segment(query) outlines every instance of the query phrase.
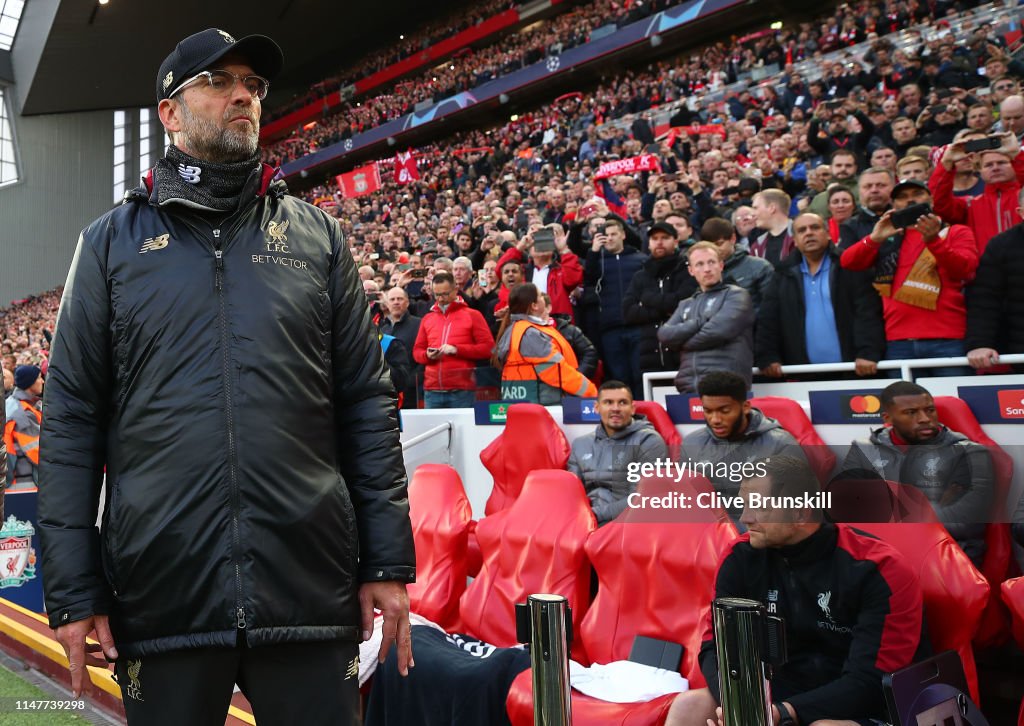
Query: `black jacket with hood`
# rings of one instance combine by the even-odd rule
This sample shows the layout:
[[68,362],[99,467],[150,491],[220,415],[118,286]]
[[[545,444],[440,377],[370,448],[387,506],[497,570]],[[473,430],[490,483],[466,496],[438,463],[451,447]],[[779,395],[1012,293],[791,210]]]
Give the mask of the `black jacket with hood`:
[[[44,408],[39,516],[46,605],[51,627],[107,613],[121,656],[134,657],[178,649],[235,645],[241,635],[249,646],[301,641],[358,640],[361,631],[357,584],[377,580],[413,581],[415,561],[393,389],[354,264],[337,221],[315,207],[287,195],[283,182],[271,183],[272,169],[251,176],[238,210],[218,225],[174,198],[158,206],[152,179],[82,231],[71,268],[54,336]],[[94,527],[105,470],[106,488],[102,533]]]

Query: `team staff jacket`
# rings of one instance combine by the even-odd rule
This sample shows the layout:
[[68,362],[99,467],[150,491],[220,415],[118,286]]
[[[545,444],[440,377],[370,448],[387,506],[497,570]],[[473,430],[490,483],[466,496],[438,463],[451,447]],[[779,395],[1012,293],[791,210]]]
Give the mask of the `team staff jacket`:
[[6,402],[6,422],[4,426],[4,442],[9,458],[7,473],[11,478],[11,483],[18,481],[32,485],[36,478],[37,468],[39,464],[41,412],[38,407],[40,403],[38,398],[20,389],[15,389]]
[[[481,313],[467,306],[461,297],[457,297],[443,310],[436,302],[422,319],[413,350],[413,359],[425,367],[424,389],[429,390],[471,390],[476,388],[474,375],[475,361],[488,359],[494,344],[493,337]],[[427,348],[440,348],[447,344],[454,345],[458,351],[453,355],[444,355],[432,360],[427,355]]]
[[679,353],[657,340],[658,329],[669,319],[681,300],[688,298],[699,288],[689,271],[686,258],[677,251],[674,255],[658,258],[648,257],[633,276],[623,300],[623,317],[627,325],[640,326],[640,365],[642,371],[658,371],[675,369],[678,365]]
[[949,224],[965,224],[972,230],[976,239],[979,257],[983,253],[992,237],[1023,221],[1017,210],[1019,206],[1018,197],[1024,177],[1024,152],[1019,152],[1012,161],[1016,178],[1008,182],[986,185],[982,194],[971,197],[956,197],[953,192],[956,169],[947,170],[942,163],[937,163],[928,183],[933,199],[933,206],[936,214]]
[[579,372],[577,359],[571,346],[552,324],[542,324],[525,315],[517,314],[511,317],[512,325],[508,326],[495,347],[498,358],[504,362],[502,368],[502,397],[507,400],[525,400],[546,405],[557,405],[563,396],[596,397],[597,387]]
[[681,348],[679,369],[674,382],[680,392],[696,391],[699,378],[712,371],[725,370],[737,373],[750,385],[752,379],[754,314],[751,298],[747,291],[737,286],[722,283],[706,291],[699,291],[679,304],[672,316],[658,331],[658,340],[672,348]]
[[[335,218],[287,194],[283,182],[269,183],[273,171],[266,167],[238,210],[217,227],[178,201],[157,205],[151,181],[83,231],[72,264],[55,331],[45,397],[39,511],[46,603],[51,628],[107,612],[121,656],[136,657],[175,649],[234,645],[241,633],[249,646],[297,641],[358,640],[361,631],[358,582],[381,580],[413,581],[415,561],[394,393],[354,264]],[[106,497],[101,536],[94,527],[106,466]]]
[[843,464],[843,470],[873,470],[886,480],[912,485],[927,497],[939,519],[976,565],[980,566],[985,550],[985,526],[993,500],[994,476],[990,454],[985,446],[971,441],[962,434],[943,427],[938,435],[928,442],[909,446],[894,439],[892,428],[885,427],[873,430],[868,439],[854,440]]
[[[746,533],[736,540],[720,564],[716,579],[715,598],[730,597],[749,598],[766,604],[769,612],[784,619],[789,661],[775,670],[772,688],[774,701],[784,700],[794,707],[799,723],[808,724],[821,719],[888,718],[881,684],[882,674],[902,668],[928,653],[928,642],[923,629],[923,598],[919,583],[899,553],[886,543],[844,525],[823,524],[819,530],[798,544],[783,547],[754,549]],[[720,702],[718,664],[709,609],[698,662],[715,699]]]

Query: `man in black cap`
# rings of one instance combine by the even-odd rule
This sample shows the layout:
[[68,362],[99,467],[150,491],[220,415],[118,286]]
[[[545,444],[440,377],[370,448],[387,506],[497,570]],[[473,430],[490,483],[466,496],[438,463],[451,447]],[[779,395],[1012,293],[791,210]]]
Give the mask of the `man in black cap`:
[[[350,252],[335,218],[292,197],[258,156],[260,104],[284,59],[276,43],[260,35],[237,40],[222,30],[209,29],[184,39],[164,61],[157,76],[158,114],[174,145],[123,203],[83,230],[73,262],[53,339],[43,438],[39,504],[46,610],[71,663],[73,696],[82,693],[86,665],[114,659],[129,724],[222,723],[236,682],[249,699],[261,724],[356,724],[358,719],[358,642],[369,638],[376,606],[385,616],[381,659],[397,639],[399,671],[412,666],[406,585],[414,579],[415,561],[393,388]],[[102,533],[94,528],[105,471],[106,483]],[[98,646],[86,646],[85,637],[94,630]]]
[[40,368],[33,365],[20,365],[14,371],[14,391],[6,402],[6,422],[4,426],[4,437],[8,458],[6,485],[10,488],[31,489],[37,485],[38,476],[41,411],[40,406],[44,383]]
[[665,220],[653,223],[648,231],[649,257],[645,260],[641,268],[633,277],[623,301],[623,311],[625,322],[632,326],[640,326],[640,350],[639,354],[640,372],[675,370],[678,366],[678,354],[657,340],[657,330],[674,312],[680,300],[687,298],[697,290],[696,280],[689,273],[686,259],[678,250],[679,242],[676,228]]

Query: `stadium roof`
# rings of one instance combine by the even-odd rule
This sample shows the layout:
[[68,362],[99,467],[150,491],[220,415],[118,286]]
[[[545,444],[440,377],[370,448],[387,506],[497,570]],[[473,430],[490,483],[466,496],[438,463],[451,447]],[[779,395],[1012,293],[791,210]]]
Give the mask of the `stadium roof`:
[[[283,47],[286,63],[285,72],[272,88],[267,107],[291,98],[291,89],[308,88],[308,83],[376,48],[386,47],[404,33],[447,10],[435,4],[404,0],[394,0],[384,3],[340,3],[327,0],[213,0],[176,0],[166,3],[153,0],[111,0],[101,7],[96,0],[27,0],[11,53],[19,105],[23,115],[151,106],[155,104],[155,75],[160,63],[181,38],[210,26],[221,28],[238,38],[255,32],[270,35]],[[440,4],[455,9],[465,1]]]

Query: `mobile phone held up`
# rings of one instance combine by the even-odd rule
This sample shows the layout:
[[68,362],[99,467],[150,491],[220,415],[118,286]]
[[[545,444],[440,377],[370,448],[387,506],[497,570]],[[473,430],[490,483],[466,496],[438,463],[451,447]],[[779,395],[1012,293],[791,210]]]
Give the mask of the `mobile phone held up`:
[[533,233],[533,247],[536,252],[554,252],[556,248],[555,243],[555,239],[553,230],[546,228],[541,228]]
[[932,213],[932,208],[930,204],[926,203],[917,203],[909,206],[901,210],[894,212],[890,218],[894,226],[898,229],[905,229],[914,226],[921,217]]
[[995,136],[988,136],[983,138],[974,139],[964,142],[964,150],[970,153],[974,152],[995,150],[1001,148],[1002,144],[1002,138]]

